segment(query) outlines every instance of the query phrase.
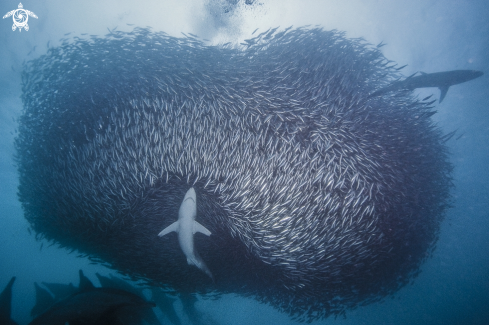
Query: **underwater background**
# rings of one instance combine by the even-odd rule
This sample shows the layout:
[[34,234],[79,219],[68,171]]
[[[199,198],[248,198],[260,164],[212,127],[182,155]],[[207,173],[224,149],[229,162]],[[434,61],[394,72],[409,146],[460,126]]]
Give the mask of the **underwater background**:
[[[28,324],[30,311],[35,302],[34,282],[77,283],[79,268],[96,283],[95,272],[106,275],[114,272],[66,250],[36,240],[34,233],[30,234],[17,197],[18,177],[14,159],[14,142],[17,126],[16,120],[22,112],[21,91],[22,63],[45,54],[48,48],[59,45],[61,38],[77,36],[82,34],[103,36],[111,30],[131,31],[135,26],[147,27],[179,37],[182,32],[195,34],[213,44],[242,41],[251,37],[254,30],[265,31],[271,27],[318,25],[327,30],[335,29],[346,32],[348,38],[362,37],[371,44],[387,43],[382,49],[386,57],[405,67],[402,72],[406,77],[420,70],[427,73],[460,69],[480,70],[486,74],[480,79],[451,87],[444,101],[436,106],[438,113],[432,117],[445,133],[458,131],[447,143],[453,166],[453,207],[448,210],[434,253],[421,267],[421,273],[413,282],[382,302],[370,304],[347,312],[346,317],[330,318],[315,323],[327,324],[489,324],[489,316],[489,134],[489,3],[482,1],[251,1],[142,1],[136,4],[130,1],[35,1],[23,2],[24,9],[34,12],[39,19],[29,18],[29,31],[12,31],[12,18],[3,19],[0,24],[0,227],[0,288],[4,287],[12,275],[17,277],[13,290],[12,318],[21,324]],[[217,324],[296,324],[288,316],[248,298],[225,295],[219,300],[199,300],[195,306]],[[2,1],[0,5],[3,15],[19,6],[16,1]],[[432,93],[438,98],[439,89],[430,88],[417,91],[421,99]],[[181,303],[177,301],[174,306],[184,322],[191,324],[182,311]]]

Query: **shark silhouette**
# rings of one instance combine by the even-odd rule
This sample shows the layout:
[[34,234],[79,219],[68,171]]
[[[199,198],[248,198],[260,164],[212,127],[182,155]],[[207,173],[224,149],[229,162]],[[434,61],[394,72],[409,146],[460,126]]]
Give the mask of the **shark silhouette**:
[[[38,301],[36,305],[33,309],[33,314],[38,314],[28,325],[53,325],[78,324],[91,324],[95,325],[110,324],[139,324],[143,319],[147,320],[145,311],[150,311],[156,304],[147,301],[140,296],[131,292],[117,288],[99,287],[95,287],[80,269],[80,283],[75,293],[70,294],[66,297],[54,297],[46,290],[42,288],[36,283],[36,297],[45,301]],[[70,291],[72,286],[68,284],[66,287],[56,286],[58,292],[64,295]],[[154,317],[149,318],[151,324],[160,324],[155,315]],[[45,307],[51,305],[41,312],[43,306]]]
[[455,70],[451,71],[439,72],[429,74],[421,72],[421,75],[417,76],[413,75],[403,80],[394,82],[390,85],[386,87],[376,91],[369,96],[373,97],[381,95],[391,91],[402,90],[404,89],[409,90],[413,90],[417,88],[422,88],[435,87],[439,88],[441,92],[439,102],[441,103],[445,97],[450,86],[466,82],[482,76],[484,72],[473,70]]

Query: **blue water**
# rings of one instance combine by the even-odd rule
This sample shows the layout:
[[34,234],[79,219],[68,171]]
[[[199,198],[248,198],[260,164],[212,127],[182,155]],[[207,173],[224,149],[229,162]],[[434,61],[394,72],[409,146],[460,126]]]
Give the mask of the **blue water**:
[[[257,1],[252,5],[231,6],[226,14],[219,10],[225,1],[145,1],[137,5],[130,1],[108,2],[102,5],[97,1],[23,1],[24,8],[35,13],[39,19],[29,18],[29,31],[12,31],[12,17],[0,20],[0,230],[0,290],[14,274],[18,278],[14,285],[13,318],[22,325],[30,321],[30,310],[35,302],[33,282],[77,283],[80,267],[96,284],[94,273],[108,274],[112,272],[66,251],[36,240],[34,234],[29,234],[16,194],[18,182],[13,157],[15,153],[13,143],[17,126],[15,121],[21,114],[21,80],[22,62],[46,53],[47,46],[56,46],[65,34],[78,35],[83,33],[105,35],[108,29],[131,30],[130,24],[161,30],[175,36],[188,31],[215,43],[247,39],[257,27],[262,31],[270,27],[283,26],[321,25],[326,29],[345,30],[348,37],[362,37],[372,44],[387,43],[383,50],[386,57],[402,65],[409,64],[403,71],[406,76],[418,71],[433,72],[460,69],[484,70],[485,75],[477,80],[452,87],[433,118],[446,133],[457,130],[457,134],[448,143],[454,168],[453,208],[448,210],[433,257],[423,264],[421,273],[410,286],[403,288],[392,298],[347,312],[346,319],[326,319],[318,324],[489,324],[489,163],[489,36],[489,3],[485,1],[425,0],[401,1],[375,0],[367,1]],[[295,324],[287,316],[252,300],[233,296],[225,296],[218,301],[206,300],[197,302],[196,307],[211,319],[220,324]],[[17,8],[17,0],[0,2],[0,15]],[[174,306],[184,322],[191,324],[182,311],[181,303],[177,301]],[[437,88],[419,91],[421,97],[433,93],[439,95]]]

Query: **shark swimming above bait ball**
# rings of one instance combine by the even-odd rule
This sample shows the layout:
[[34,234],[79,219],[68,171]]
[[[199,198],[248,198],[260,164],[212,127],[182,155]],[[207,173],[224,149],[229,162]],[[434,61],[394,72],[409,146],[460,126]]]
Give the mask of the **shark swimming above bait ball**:
[[450,204],[451,165],[446,144],[447,136],[433,122],[433,102],[416,98],[411,89],[455,84],[462,80],[448,72],[433,76],[404,78],[378,48],[358,39],[347,39],[344,33],[317,28],[271,29],[239,45],[208,45],[193,36],[180,38],[138,27],[129,33],[114,31],[106,36],[67,41],[26,65],[23,75],[23,111],[16,140],[20,200],[27,220],[39,236],[77,250],[129,276],[186,295],[217,296],[230,293],[256,298],[299,320],[310,321],[344,313],[350,309],[379,300],[398,291],[419,273],[420,266],[434,248],[445,213]]
[[440,89],[439,103],[441,103],[445,97],[450,86],[462,83],[481,77],[484,72],[472,70],[454,70],[444,72],[430,73],[430,74],[422,72],[420,76],[415,76],[413,75],[403,80],[394,82],[390,85],[375,92],[370,96],[376,96],[397,90],[403,90],[401,89],[412,90],[419,88],[424,88],[435,87]]

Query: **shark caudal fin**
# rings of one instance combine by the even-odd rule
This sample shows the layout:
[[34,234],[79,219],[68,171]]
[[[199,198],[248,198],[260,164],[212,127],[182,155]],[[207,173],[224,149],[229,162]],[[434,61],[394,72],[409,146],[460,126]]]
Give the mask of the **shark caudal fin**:
[[210,277],[213,282],[215,282],[214,278],[211,272],[203,260],[195,250],[194,252],[194,256],[187,256],[187,262],[189,265],[193,265],[200,269],[201,270]]
[[[194,258],[187,257],[187,261],[189,265],[194,265],[200,269],[205,273],[211,278],[213,282],[215,282],[214,278],[211,272],[205,263],[196,250],[194,250]],[[211,236],[211,232],[206,228],[202,225],[196,221],[194,221],[193,226],[193,234],[199,232],[207,236]]]

